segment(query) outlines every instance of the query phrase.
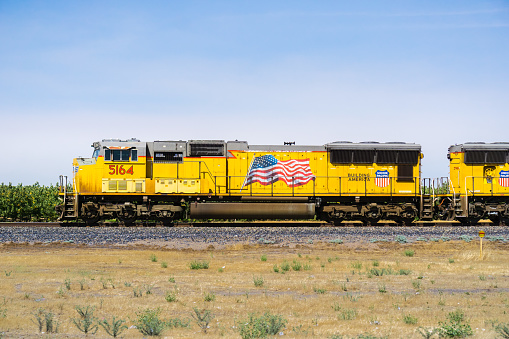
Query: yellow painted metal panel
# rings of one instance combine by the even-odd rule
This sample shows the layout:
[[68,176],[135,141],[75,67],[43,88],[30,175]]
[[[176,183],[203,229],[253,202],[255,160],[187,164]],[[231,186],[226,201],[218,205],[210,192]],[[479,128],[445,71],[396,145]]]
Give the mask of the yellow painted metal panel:
[[200,193],[200,180],[198,179],[179,179],[177,182],[177,188],[179,193]]
[[176,193],[178,192],[177,183],[177,179],[175,178],[156,178],[155,181],[155,193]]
[[141,193],[145,192],[145,180],[141,179],[110,179],[102,178],[102,193]]

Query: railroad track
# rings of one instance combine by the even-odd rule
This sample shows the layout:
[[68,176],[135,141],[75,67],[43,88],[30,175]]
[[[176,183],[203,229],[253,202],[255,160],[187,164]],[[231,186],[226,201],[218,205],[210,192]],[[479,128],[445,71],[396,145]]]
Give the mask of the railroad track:
[[[165,224],[158,222],[138,222],[127,226],[122,223],[116,222],[101,222],[94,226],[103,227],[371,227],[365,225],[360,221],[345,221],[339,226],[334,226],[334,224],[323,221],[314,221],[252,221],[251,222],[239,221],[207,222],[177,222],[169,224]],[[66,222],[62,223],[58,222],[0,222],[0,227],[87,227],[87,224],[80,222]],[[462,226],[458,221],[418,221],[412,226],[417,227],[435,227],[439,226],[447,227]],[[402,226],[393,221],[385,221],[381,220],[377,225],[373,225],[373,227],[383,226],[388,227],[398,227]],[[482,220],[475,226],[505,226],[503,225],[495,225],[489,220]]]

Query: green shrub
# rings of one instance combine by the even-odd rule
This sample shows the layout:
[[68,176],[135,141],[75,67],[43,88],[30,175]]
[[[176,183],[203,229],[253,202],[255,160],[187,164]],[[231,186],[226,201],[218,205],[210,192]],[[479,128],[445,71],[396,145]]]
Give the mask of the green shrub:
[[283,261],[283,263],[281,265],[281,270],[285,272],[290,270],[290,265],[287,261]]
[[357,311],[354,309],[342,309],[338,317],[339,318],[343,320],[351,320],[355,319],[357,315]]
[[208,302],[215,301],[216,297],[214,293],[210,292],[211,293],[205,293],[204,296],[204,301]]
[[213,313],[209,310],[204,309],[200,311],[198,308],[194,308],[194,313],[192,313],[192,316],[195,321],[205,334],[209,327],[210,326],[208,326],[210,322],[214,317]]
[[432,328],[428,328],[420,327],[417,329],[417,333],[419,333],[423,338],[428,339],[432,338],[434,335],[439,330]]
[[151,254],[150,256],[150,260],[153,262],[157,262],[158,260],[155,254]]
[[255,287],[262,287],[264,283],[264,280],[262,276],[256,277],[257,276],[253,276],[253,280]]
[[152,309],[148,308],[138,312],[136,312],[137,318],[134,322],[136,327],[143,335],[152,336],[158,336],[167,328],[167,323],[159,318],[160,313],[160,309]]
[[398,235],[395,237],[395,241],[401,244],[403,243],[407,243],[408,241],[406,237],[402,235]]
[[315,293],[320,294],[324,294],[326,293],[326,289],[322,288],[320,288],[314,287],[313,289]]
[[201,261],[193,260],[189,265],[190,268],[194,270],[201,269],[208,269],[209,267],[209,262],[207,261]]
[[84,290],[86,285],[86,281],[84,278],[78,281],[78,282],[80,285],[80,290]]
[[329,243],[338,244],[342,244],[343,242],[343,240],[342,240],[338,238],[339,239],[334,239],[329,241]]
[[448,322],[439,322],[438,333],[443,337],[464,337],[473,335],[473,332],[469,323],[465,319],[464,312],[458,309],[458,310],[449,313],[447,316]]
[[404,255],[408,257],[413,257],[415,253],[415,251],[414,250],[410,250],[408,249],[404,251]]
[[141,288],[135,288],[137,287],[133,288],[133,293],[134,297],[141,297],[143,296],[143,292]]
[[385,272],[385,269],[372,268],[369,270],[369,274],[373,275],[374,276],[383,276]]
[[[50,312],[46,312],[43,308],[39,308],[36,312],[32,313],[35,319],[34,324],[35,322],[38,326],[39,332],[52,333],[57,333],[58,331],[58,324],[54,318],[54,314]],[[1,308],[0,310],[0,316],[1,314]]]
[[126,325],[122,325],[127,321],[121,319],[117,319],[114,315],[112,318],[111,324],[107,319],[103,319],[99,321],[99,325],[107,332],[107,334],[115,338],[123,332],[124,330],[128,328]]
[[302,268],[302,264],[299,262],[295,260],[293,260],[292,267],[293,270],[296,271],[300,271]]
[[495,330],[501,337],[505,339],[509,339],[509,324],[505,323],[500,323],[495,326]]
[[161,267],[163,268],[167,268],[168,267],[168,263],[164,261],[161,263]]
[[79,315],[79,318],[73,318],[72,320],[75,325],[79,330],[87,335],[88,333],[92,334],[96,333],[98,329],[97,318],[94,317],[93,314],[95,307],[88,306],[84,307],[76,306],[75,308]]
[[177,294],[179,294],[175,291],[176,292],[167,292],[165,296],[165,300],[168,302],[176,302],[177,300]]
[[399,275],[407,275],[411,274],[411,270],[407,269],[400,269],[399,271]]
[[362,267],[362,262],[358,261],[351,263],[351,266],[352,268],[360,270]]
[[370,237],[369,242],[373,243],[380,242],[390,242],[390,240],[383,238],[371,238]]
[[166,322],[166,326],[171,329],[172,328],[185,328],[190,326],[190,319],[187,319],[183,320],[179,318],[172,318],[167,321]]
[[264,338],[271,335],[277,335],[281,330],[285,328],[287,321],[280,315],[273,315],[267,311],[264,315],[258,316],[253,313],[249,314],[248,319],[240,321],[238,326],[240,334],[243,339],[260,338]]
[[410,315],[404,315],[403,318],[403,322],[406,324],[413,325],[417,324],[418,320],[417,317]]
[[266,262],[267,260],[267,256],[264,254],[263,254],[260,259],[262,260],[260,261]]
[[470,242],[472,241],[474,237],[466,235],[461,235],[460,234],[459,239],[464,241],[466,242]]

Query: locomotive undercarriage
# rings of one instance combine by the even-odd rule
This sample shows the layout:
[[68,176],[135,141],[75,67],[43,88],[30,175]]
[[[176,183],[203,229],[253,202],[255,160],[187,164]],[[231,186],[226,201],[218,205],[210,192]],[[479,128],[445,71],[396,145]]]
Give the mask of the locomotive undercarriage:
[[468,199],[464,196],[460,197],[444,197],[439,200],[435,209],[436,213],[436,219],[447,220],[455,220],[460,221],[462,225],[475,225],[482,219],[488,219],[495,225],[509,225],[509,197],[504,197],[498,196],[494,197],[488,196],[469,196]]
[[387,202],[382,200],[373,202],[371,198],[369,202],[362,202],[358,199],[355,201],[348,201],[336,203],[327,203],[321,210],[320,217],[325,220],[332,222],[337,225],[344,221],[361,221],[365,224],[370,225],[375,225],[381,220],[392,220],[399,224],[410,225],[415,219],[419,217],[419,212],[417,206],[417,201],[393,201]]
[[107,200],[103,197],[99,198],[95,197],[89,197],[83,199],[80,205],[80,218],[84,220],[87,225],[95,225],[101,220],[118,219],[119,223],[127,226],[132,224],[137,220],[156,220],[164,224],[170,224],[175,218],[179,218],[184,210],[177,201],[155,201],[144,198],[140,200],[134,200],[126,198],[117,197],[113,200]]
[[80,202],[75,216],[83,220],[88,225],[95,225],[100,221],[116,219],[122,224],[128,226],[139,220],[155,220],[169,226],[174,220],[184,217],[199,219],[311,219],[315,217],[338,225],[343,221],[360,221],[367,225],[374,225],[380,220],[392,220],[400,224],[410,225],[419,216],[417,198],[410,201],[390,201],[378,200],[371,198],[366,201],[356,198],[340,201],[331,201],[326,198],[266,197],[197,197],[139,196],[134,198],[127,196],[80,196]]
[[[282,197],[277,199],[260,197],[256,200],[245,201],[238,197],[196,197],[140,196],[135,198],[127,196],[81,196],[75,217],[81,219],[88,225],[95,225],[100,221],[116,219],[123,225],[131,225],[138,220],[155,220],[165,225],[170,225],[177,219],[188,217],[196,219],[293,219],[297,218],[308,219],[316,218],[339,225],[344,221],[360,221],[366,225],[375,225],[381,220],[391,220],[400,225],[410,225],[418,218],[423,219],[419,212],[419,198],[386,201],[382,198],[371,197],[365,200],[357,198],[334,201],[329,198],[286,198]],[[446,196],[436,199],[433,210],[433,220],[459,221],[463,225],[475,225],[482,219],[489,219],[494,225],[509,224],[509,197],[489,197],[483,196],[457,197]]]

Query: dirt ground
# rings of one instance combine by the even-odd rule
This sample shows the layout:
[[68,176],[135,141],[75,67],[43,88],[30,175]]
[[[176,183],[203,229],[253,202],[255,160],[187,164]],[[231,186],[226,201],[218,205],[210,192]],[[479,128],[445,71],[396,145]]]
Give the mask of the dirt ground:
[[[159,310],[159,318],[188,326],[165,329],[161,336],[167,338],[240,338],[240,328],[247,323],[250,314],[260,315],[266,312],[283,317],[285,324],[277,336],[293,338],[307,337],[326,338],[380,338],[423,338],[419,332],[447,325],[449,313],[459,311],[465,314],[463,323],[471,326],[474,338],[496,338],[495,325],[509,322],[509,245],[501,242],[486,242],[481,259],[478,241],[423,242],[409,244],[364,242],[343,244],[319,243],[304,245],[285,244],[269,245],[247,245],[239,244],[219,248],[201,243],[191,246],[174,242],[146,241],[123,246],[93,247],[69,244],[0,244],[0,338],[35,338],[41,336],[37,320],[43,314],[51,314],[57,333],[45,333],[50,338],[80,338],[85,337],[72,320],[79,318],[76,307],[94,307],[93,318],[111,323],[113,315],[129,327],[120,336],[127,338],[143,338],[136,324],[144,310]],[[205,332],[193,318],[194,310],[210,310],[213,318]],[[99,327],[96,334],[87,337],[109,338],[103,327]],[[202,263],[209,268],[191,269],[192,265]],[[44,322],[42,331],[47,332]]]

